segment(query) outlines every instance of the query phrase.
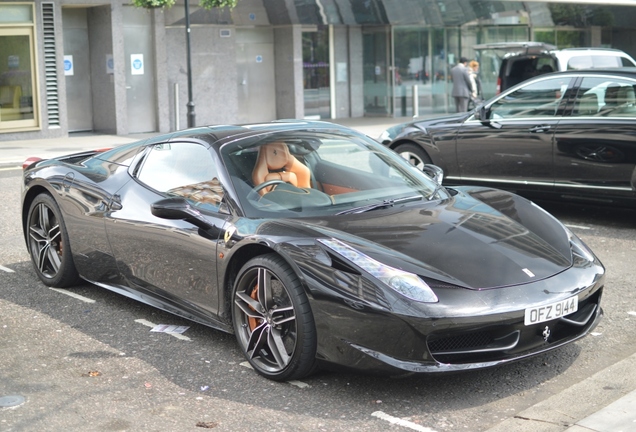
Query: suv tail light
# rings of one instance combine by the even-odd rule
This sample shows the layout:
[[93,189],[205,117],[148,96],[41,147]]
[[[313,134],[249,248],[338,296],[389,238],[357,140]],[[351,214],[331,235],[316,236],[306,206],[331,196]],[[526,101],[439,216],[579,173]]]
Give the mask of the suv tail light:
[[501,91],[501,77],[499,77],[497,78],[496,87],[496,94],[499,94]]
[[39,161],[43,159],[42,158],[36,157],[28,157],[22,164],[22,169],[24,170],[34,163]]

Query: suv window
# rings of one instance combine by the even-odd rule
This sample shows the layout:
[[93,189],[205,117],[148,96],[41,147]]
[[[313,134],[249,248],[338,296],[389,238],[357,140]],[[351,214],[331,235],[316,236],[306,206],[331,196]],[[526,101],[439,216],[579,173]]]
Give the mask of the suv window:
[[573,57],[567,62],[567,70],[594,68],[613,68],[622,66],[621,58],[619,56],[609,55],[582,55]]

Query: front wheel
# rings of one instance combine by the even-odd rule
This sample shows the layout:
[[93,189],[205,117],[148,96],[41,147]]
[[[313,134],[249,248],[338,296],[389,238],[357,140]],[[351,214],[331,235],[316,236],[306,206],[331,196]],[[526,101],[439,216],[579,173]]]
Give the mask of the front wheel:
[[28,248],[35,269],[38,276],[45,285],[57,287],[66,287],[76,284],[79,280],[79,276],[73,261],[69,240],[59,207],[53,198],[47,194],[39,194],[30,205],[27,221]]
[[299,379],[310,374],[315,369],[317,338],[313,317],[307,297],[296,274],[282,258],[274,254],[269,254],[252,259],[243,266],[235,282],[233,292],[233,323],[238,343],[252,367],[260,374],[272,380],[281,381]]
[[431,164],[432,162],[430,158],[427,154],[421,147],[416,144],[410,143],[405,143],[407,144],[402,144],[395,148],[395,151],[401,156],[408,161],[414,166],[421,170],[422,170],[425,164]]

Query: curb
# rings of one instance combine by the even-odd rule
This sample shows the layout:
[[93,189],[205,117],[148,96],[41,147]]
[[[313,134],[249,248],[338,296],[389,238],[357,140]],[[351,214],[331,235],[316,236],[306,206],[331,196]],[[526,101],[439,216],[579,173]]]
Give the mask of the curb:
[[580,382],[521,412],[484,432],[579,432],[632,431],[636,430],[636,413],[633,408],[636,404],[636,367],[636,353],[602,370]]

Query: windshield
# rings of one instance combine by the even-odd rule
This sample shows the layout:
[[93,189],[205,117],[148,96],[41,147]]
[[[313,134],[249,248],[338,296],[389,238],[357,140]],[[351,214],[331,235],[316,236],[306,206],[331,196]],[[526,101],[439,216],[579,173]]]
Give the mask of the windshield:
[[246,216],[251,217],[304,217],[356,213],[432,199],[443,192],[434,181],[396,154],[368,137],[340,132],[304,131],[295,130],[291,132],[279,132],[250,138],[225,145],[221,150],[222,158]]

